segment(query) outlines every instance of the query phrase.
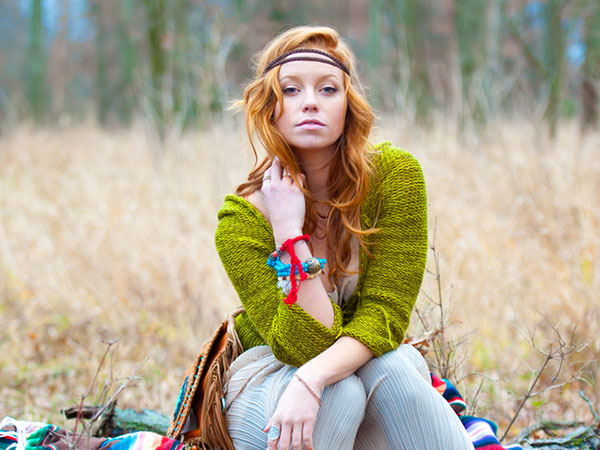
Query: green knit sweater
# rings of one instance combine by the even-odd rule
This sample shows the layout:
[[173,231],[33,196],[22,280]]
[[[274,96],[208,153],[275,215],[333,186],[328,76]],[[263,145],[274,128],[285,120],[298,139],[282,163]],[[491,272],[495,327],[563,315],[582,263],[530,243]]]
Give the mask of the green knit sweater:
[[361,208],[361,225],[364,229],[376,226],[380,231],[366,239],[372,242],[370,259],[361,249],[359,257],[361,270],[355,292],[340,306],[332,303],[335,316],[333,327],[327,328],[297,305],[287,306],[281,299],[281,294],[277,287],[277,274],[265,264],[269,255],[275,248],[272,228],[262,214],[248,201],[238,196],[227,195],[218,215],[219,222],[215,236],[218,253],[246,311],[237,317],[236,329],[245,350],[258,345],[269,345],[277,359],[287,364],[299,366],[321,353],[343,335],[355,338],[371,349],[375,357],[398,347],[402,342],[422,280],[427,252],[427,205],[425,183],[420,166],[415,157],[386,143],[377,146],[374,161],[379,175],[371,178],[366,198]]

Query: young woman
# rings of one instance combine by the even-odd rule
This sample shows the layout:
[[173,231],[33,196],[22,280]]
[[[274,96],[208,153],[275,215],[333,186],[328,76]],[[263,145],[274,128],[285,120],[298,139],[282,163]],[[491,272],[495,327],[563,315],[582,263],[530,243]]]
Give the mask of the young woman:
[[246,311],[237,317],[236,329],[245,351],[232,363],[226,401],[229,430],[236,449],[445,449],[473,449],[460,422],[445,400],[432,388],[426,363],[413,347],[401,345],[422,280],[427,250],[426,192],[420,165],[411,155],[385,143],[371,148],[367,141],[374,117],[357,76],[353,53],[335,31],[326,27],[298,27],[281,34],[266,46],[258,60],[255,79],[246,87],[242,101],[250,142],[259,139],[267,154],[233,195],[227,196],[219,214],[216,244],[221,259]]

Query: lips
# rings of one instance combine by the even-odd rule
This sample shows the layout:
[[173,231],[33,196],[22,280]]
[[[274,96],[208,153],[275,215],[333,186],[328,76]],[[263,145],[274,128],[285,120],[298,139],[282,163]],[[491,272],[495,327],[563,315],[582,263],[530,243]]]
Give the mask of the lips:
[[310,128],[311,127],[321,127],[325,125],[317,119],[306,119],[298,124],[297,126]]

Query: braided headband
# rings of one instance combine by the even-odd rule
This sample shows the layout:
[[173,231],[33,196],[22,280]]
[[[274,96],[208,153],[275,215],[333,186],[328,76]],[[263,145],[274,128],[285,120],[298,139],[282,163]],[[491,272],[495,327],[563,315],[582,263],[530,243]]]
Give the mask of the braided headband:
[[[299,48],[287,52],[270,61],[264,70],[262,76],[263,76],[273,68],[285,63],[295,61],[313,61],[325,63],[339,68],[350,76],[350,72],[347,66],[337,58],[330,54],[322,50],[306,48],[307,49]],[[297,56],[288,58],[288,56],[300,53],[315,53],[326,58],[307,56]]]

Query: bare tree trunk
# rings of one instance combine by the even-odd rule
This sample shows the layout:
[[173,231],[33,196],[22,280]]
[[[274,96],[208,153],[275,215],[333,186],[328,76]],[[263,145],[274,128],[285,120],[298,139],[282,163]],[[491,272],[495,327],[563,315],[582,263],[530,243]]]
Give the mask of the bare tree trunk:
[[96,108],[97,119],[100,125],[107,126],[110,107],[110,98],[108,74],[108,52],[107,45],[108,37],[107,26],[102,9],[103,7],[101,0],[91,0],[90,5],[90,9],[96,25],[96,75],[95,80],[97,100]]
[[[428,21],[428,3],[423,0],[390,0],[395,26],[404,28],[406,38],[405,45],[409,68],[408,88],[415,110],[415,118],[419,121],[424,121],[428,119],[433,102],[428,71],[426,43],[429,26]],[[395,29],[391,33],[397,33],[400,31]]]
[[477,94],[479,86],[474,84],[477,73],[482,71],[486,61],[486,0],[456,0],[455,25],[457,40],[461,83],[460,116],[461,124],[464,124],[465,118],[468,117],[477,123],[481,123],[486,119]]
[[372,70],[379,71],[381,63],[383,18],[382,0],[372,0],[368,7],[369,19],[368,50],[367,59]]
[[600,81],[600,6],[597,2],[587,6],[590,9],[584,19],[585,28],[584,33],[585,49],[586,47],[585,60],[583,66],[583,71],[581,88],[582,122],[583,128],[596,128],[598,125],[599,111],[599,103],[598,84]]
[[190,14],[190,0],[171,0],[174,21],[172,58],[171,69],[171,80],[172,110],[180,123],[183,130],[192,116],[192,100],[187,93],[195,91],[191,85],[190,58],[190,39],[188,23],[188,18]]
[[133,26],[133,22],[132,17],[134,4],[132,0],[121,0],[120,5],[118,24],[120,71],[120,79],[118,93],[119,104],[118,105],[118,113],[120,121],[125,125],[129,125],[132,120],[135,107],[134,70],[136,61],[134,45],[130,36],[130,30]]
[[566,34],[562,26],[563,11],[565,6],[565,0],[548,0],[544,5],[544,29],[542,44],[544,54],[539,58],[526,41],[523,34],[513,20],[508,15],[506,18],[510,31],[520,45],[524,56],[541,80],[543,86],[547,91],[546,105],[544,117],[548,124],[551,136],[555,136],[560,110],[561,95],[564,82],[565,70]]
[[162,40],[165,35],[166,27],[166,4],[165,0],[145,0],[144,3],[146,10],[146,32],[149,45],[151,91],[149,94],[150,98],[151,114],[159,136],[162,140],[165,136],[166,126],[165,120],[166,120],[164,107],[162,99],[163,95],[163,82],[166,69],[166,53],[162,45]]
[[547,71],[547,80],[549,87],[549,91],[547,105],[544,115],[549,124],[551,136],[555,136],[560,110],[560,106],[565,66],[566,37],[561,22],[564,5],[564,0],[549,0],[546,4],[546,14],[545,55]]
[[45,119],[48,106],[48,101],[49,97],[46,88],[44,80],[45,76],[46,60],[42,35],[43,31],[42,14],[42,0],[31,0],[31,7],[29,29],[29,52],[27,64],[26,91],[32,114],[36,122],[39,123]]

